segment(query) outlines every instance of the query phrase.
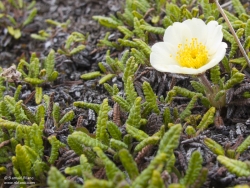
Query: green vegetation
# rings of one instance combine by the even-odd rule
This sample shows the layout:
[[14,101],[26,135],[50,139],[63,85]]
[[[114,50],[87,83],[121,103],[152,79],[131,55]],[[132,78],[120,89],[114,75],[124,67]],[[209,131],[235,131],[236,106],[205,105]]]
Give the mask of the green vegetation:
[[[199,151],[194,151],[190,156],[185,173],[180,172],[180,168],[176,165],[178,161],[175,151],[180,145],[180,141],[198,138],[209,126],[213,126],[220,110],[227,105],[226,96],[228,91],[243,82],[245,76],[243,72],[247,66],[247,62],[243,56],[238,53],[238,46],[231,35],[228,27],[219,13],[215,4],[209,4],[209,0],[200,0],[196,2],[189,0],[172,1],[126,0],[124,10],[115,16],[106,17],[97,15],[92,18],[104,26],[117,30],[123,35],[115,41],[109,41],[109,33],[99,42],[98,46],[119,50],[127,48],[123,55],[119,58],[110,56],[110,49],[106,53],[106,61],[98,63],[100,71],[92,72],[81,75],[82,80],[89,80],[101,77],[98,84],[103,86],[110,95],[99,104],[77,101],[70,105],[73,110],[62,109],[53,99],[53,93],[49,96],[43,93],[44,84],[56,81],[60,73],[56,70],[55,63],[56,56],[63,55],[70,57],[85,49],[85,43],[88,37],[78,32],[71,32],[64,44],[57,51],[51,50],[45,59],[40,59],[34,52],[28,62],[24,59],[20,59],[16,69],[20,83],[27,83],[35,92],[35,110],[31,110],[19,97],[22,87],[14,84],[1,68],[0,74],[0,174],[4,176],[11,171],[11,177],[15,176],[20,184],[28,180],[23,177],[33,177],[32,181],[42,187],[78,187],[93,188],[97,187],[114,188],[131,188],[157,187],[182,188],[201,187],[207,179],[208,169],[203,166],[203,154]],[[135,86],[136,75],[150,65],[149,59],[153,37],[162,37],[166,28],[175,22],[180,22],[195,17],[207,21],[216,20],[223,25],[224,40],[230,45],[229,51],[220,65],[213,68],[208,72],[212,84],[213,96],[207,96],[204,85],[196,80],[191,81],[192,91],[177,85],[170,89],[165,97],[158,97],[152,85],[145,80],[142,84],[140,93]],[[203,145],[216,156],[217,161],[231,173],[239,177],[246,177],[250,175],[249,161],[241,161],[241,157],[250,145],[250,136],[235,148],[229,148],[222,145],[211,138],[202,138]],[[36,15],[35,0],[26,6],[23,1],[8,0],[0,3],[0,20],[4,20],[4,26],[15,39],[22,37],[22,28],[32,22]],[[244,48],[250,58],[250,15],[239,0],[232,0],[235,13],[225,12],[237,34],[243,43]],[[73,109],[92,109],[96,115],[95,132],[91,134],[87,129],[76,127],[74,119],[77,115]],[[63,149],[71,150],[80,158],[78,164],[62,169],[55,168]],[[161,117],[161,125],[151,133],[147,130],[148,123],[152,114]],[[23,16],[21,23],[16,23],[16,19],[6,11],[10,5],[14,11],[28,12],[27,17]],[[57,133],[66,127],[68,131],[64,142],[52,133],[45,132],[49,126]],[[118,122],[110,117],[109,112],[114,111],[117,104],[125,117]],[[183,109],[177,109],[173,103],[178,95],[189,100]],[[39,40],[46,40],[51,36],[45,30],[31,36]],[[123,84],[123,88],[119,88],[116,84],[111,85],[110,80],[115,77],[120,78]],[[69,176],[81,177],[84,181],[83,186],[69,179]],[[62,24],[52,20],[46,20],[51,24],[66,29],[68,23]],[[4,92],[8,89],[5,82],[16,89],[13,95]],[[193,110],[198,103],[204,110],[204,114],[199,114]],[[99,170],[104,174],[103,178],[98,178],[94,172]],[[146,158],[151,158],[143,168],[140,163]],[[249,98],[249,92],[243,92],[242,97]],[[175,177],[176,183],[171,178],[171,173]]]

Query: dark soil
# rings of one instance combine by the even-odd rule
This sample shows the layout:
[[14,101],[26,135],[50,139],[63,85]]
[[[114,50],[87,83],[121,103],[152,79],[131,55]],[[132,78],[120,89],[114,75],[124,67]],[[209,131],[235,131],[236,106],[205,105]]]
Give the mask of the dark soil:
[[[57,55],[56,60],[56,68],[59,73],[59,77],[52,85],[43,85],[44,93],[45,94],[54,96],[54,102],[59,103],[63,114],[73,109],[75,113],[75,118],[70,125],[85,127],[92,133],[95,131],[96,115],[93,110],[86,110],[73,107],[73,102],[78,101],[83,101],[101,104],[104,98],[111,98],[103,86],[98,84],[98,79],[87,81],[83,81],[80,77],[82,74],[98,70],[98,63],[105,60],[105,55],[108,48],[98,47],[97,44],[100,39],[103,39],[107,31],[111,32],[112,40],[115,40],[120,34],[116,31],[107,29],[92,19],[92,16],[97,15],[110,16],[123,8],[123,1],[115,0],[46,0],[37,1],[38,15],[32,24],[29,24],[23,31],[23,35],[20,40],[15,40],[7,34],[3,27],[0,26],[0,66],[6,68],[19,62],[20,57],[24,57],[28,61],[32,52],[36,52],[38,56],[42,59],[47,56],[50,49],[56,50],[63,45],[65,40],[71,32],[76,31],[84,34],[88,34],[88,39],[86,42],[86,49],[71,58],[61,55]],[[204,158],[203,166],[209,169],[208,180],[203,187],[227,187],[250,182],[249,177],[245,178],[238,178],[234,175],[230,173],[216,161],[216,156],[204,145],[203,140],[205,136],[213,139],[224,147],[234,149],[249,135],[250,115],[249,107],[250,101],[246,99],[236,97],[244,91],[249,90],[250,77],[249,70],[245,70],[246,77],[243,84],[231,90],[227,97],[227,107],[221,110],[221,121],[218,117],[218,124],[201,133],[198,137],[191,139],[182,136],[179,147],[175,152],[177,160],[176,166],[181,173],[185,172],[192,151],[199,150]],[[142,67],[135,76],[135,86],[139,94],[142,93],[142,82],[146,80],[150,83],[152,87],[158,96],[165,95],[175,85],[191,89],[190,81],[190,77],[159,73],[153,70]],[[45,23],[45,19],[52,19],[61,22],[65,22],[70,19],[70,26],[65,30],[58,30],[49,41],[43,42],[30,38],[30,33],[36,33],[40,30],[45,29],[49,26]],[[79,163],[79,157],[72,151],[61,150],[59,159],[55,166],[62,171],[68,166],[72,166]],[[20,98],[32,109],[36,106],[33,93],[33,88],[23,82],[23,86]],[[153,114],[149,117],[145,131],[151,135],[161,126],[162,122],[161,116]],[[67,136],[69,132],[66,126],[55,132],[50,125],[50,122],[46,122],[48,125],[45,131],[46,135],[56,134],[60,141],[66,143]],[[137,161],[140,169],[145,168],[149,160],[154,154],[154,148],[150,148],[149,153],[141,158],[137,156]],[[187,99],[179,97],[174,100],[172,107],[178,107],[181,111],[188,103]],[[206,110],[203,106],[197,106],[193,109],[193,113],[204,114]],[[123,51],[118,51],[110,48],[112,57],[120,57]],[[123,86],[120,76],[110,82],[116,83],[121,90]],[[241,161],[250,160],[250,154],[248,150],[240,158]],[[13,95],[15,89],[11,88],[5,94]],[[77,182],[82,183],[82,179],[74,178]],[[45,149],[49,157],[49,148],[45,148]],[[112,99],[109,104],[113,104]],[[163,106],[159,107],[163,110]]]

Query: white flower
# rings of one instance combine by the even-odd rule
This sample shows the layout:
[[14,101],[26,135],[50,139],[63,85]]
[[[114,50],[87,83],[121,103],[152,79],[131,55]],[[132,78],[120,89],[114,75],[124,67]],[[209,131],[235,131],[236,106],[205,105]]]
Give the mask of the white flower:
[[153,67],[157,70],[161,72],[167,72],[185,74],[191,74],[196,75],[202,73],[218,64],[223,58],[225,56],[227,45],[226,43],[222,42],[223,35],[222,30],[222,26],[218,25],[218,22],[214,21],[210,21],[207,25],[200,19],[194,18],[185,21],[181,23],[177,22],[167,28],[164,35],[163,42],[158,42],[152,46],[152,51],[150,55],[150,62]]

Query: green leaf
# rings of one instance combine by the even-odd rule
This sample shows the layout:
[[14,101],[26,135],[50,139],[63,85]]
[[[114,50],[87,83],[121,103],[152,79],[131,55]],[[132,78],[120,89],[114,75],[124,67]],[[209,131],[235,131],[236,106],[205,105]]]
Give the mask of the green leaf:
[[230,159],[224,156],[220,155],[218,157],[217,155],[217,160],[228,169],[229,172],[235,174],[239,177],[245,176],[244,177],[250,176],[250,173],[249,164],[248,164],[244,162],[242,162],[238,160]]
[[205,94],[205,87],[202,83],[195,81],[190,81],[190,82],[192,86],[196,91],[200,93]]
[[52,147],[51,150],[50,157],[48,161],[51,164],[53,164],[58,157],[59,153],[59,148],[67,146],[61,142],[58,140],[57,140],[56,136],[50,136],[49,138],[48,136],[48,140]]
[[81,108],[88,108],[94,110],[96,114],[97,113],[98,114],[100,109],[100,105],[99,104],[91,103],[84,102],[80,101],[77,101],[72,104],[75,106]]
[[182,131],[182,127],[181,124],[177,124],[175,125],[174,125],[166,132],[161,140],[157,154],[162,153],[166,153],[167,160],[169,158],[170,158],[173,152],[173,148],[174,149],[178,146],[179,142],[180,135]]
[[222,146],[210,138],[204,138],[204,143],[214,154],[219,155],[225,155],[225,152]]
[[81,75],[81,78],[85,80],[88,80],[93,79],[102,75],[101,74],[99,71],[95,71],[97,72],[92,72]]
[[35,7],[30,13],[29,15],[23,23],[23,26],[25,26],[32,22],[33,21],[35,16],[36,16],[37,12],[37,10]]
[[110,141],[110,147],[115,150],[118,151],[125,148],[126,149],[129,147],[123,142],[122,141],[111,138]]
[[120,96],[116,95],[117,96],[113,96],[112,99],[119,104],[120,107],[127,112],[129,112],[131,109],[131,105],[124,99]]
[[244,14],[242,13],[246,14],[246,11],[244,7],[239,0],[232,0],[232,3],[235,10],[238,14],[239,15]]
[[125,85],[125,88],[124,88],[126,96],[126,100],[128,101],[131,106],[133,105],[136,98],[138,96],[136,91],[135,90],[132,77],[128,77],[127,81]]
[[216,66],[210,69],[210,77],[212,81],[214,84],[218,84],[221,78],[220,77],[220,69],[219,65],[216,65]]
[[212,107],[204,114],[202,119],[197,127],[197,129],[201,130],[205,130],[208,126],[214,122],[215,107]]
[[191,110],[194,106],[198,98],[198,95],[195,95],[191,100],[185,109],[180,115],[181,120],[184,120],[185,118],[190,116],[191,114]]
[[107,130],[108,115],[109,107],[108,102],[108,98],[104,99],[102,104],[101,104],[97,120],[96,131],[96,139],[106,144],[110,143],[109,142],[109,139],[106,128]]
[[248,136],[238,147],[236,150],[236,152],[240,153],[241,154],[245,151],[247,150],[250,145],[250,136]]
[[47,182],[50,187],[57,188],[68,188],[69,186],[69,182],[57,168],[52,166],[50,169],[50,171],[48,173],[48,177]]
[[64,124],[64,123],[72,121],[74,119],[75,115],[73,110],[71,110],[65,114],[61,119],[59,122],[59,125]]
[[[232,88],[233,86],[242,82],[245,76],[245,75],[237,71],[235,72],[237,73],[234,73],[230,79],[225,83],[224,88],[225,90],[228,89]],[[233,68],[232,70],[233,71],[237,69]]]
[[152,174],[151,180],[149,186],[147,187],[152,188],[163,188],[165,187],[164,184],[163,180],[161,176],[161,174],[158,170],[154,170]]
[[35,98],[36,104],[40,104],[42,101],[43,94],[42,96],[43,93],[42,88],[43,87],[35,87],[36,93],[35,94]]
[[150,137],[146,138],[139,143],[135,148],[134,150],[136,153],[139,152],[145,147],[149,145],[155,145],[159,142],[160,138],[161,137],[155,136]]
[[113,138],[117,140],[121,140],[122,138],[122,134],[117,125],[111,121],[108,121],[107,123],[107,127],[108,131],[112,138]]
[[8,25],[7,29],[11,36],[12,35],[15,39],[19,39],[21,36],[21,31],[18,29],[14,29],[13,27],[9,26]]
[[141,112],[141,97],[137,97],[134,102],[134,104],[130,110],[130,112],[128,118],[126,122],[126,124],[128,124],[136,128],[140,128]]
[[187,168],[186,174],[182,180],[181,179],[181,184],[182,184],[188,187],[191,185],[193,185],[197,179],[197,178],[199,175],[202,168],[202,161],[203,163],[202,157],[199,151],[194,151],[191,156],[191,158],[188,165],[188,170]]
[[130,153],[125,149],[123,149],[119,151],[119,156],[122,164],[129,176],[131,180],[137,179],[136,178],[139,174],[139,172],[137,166],[137,165],[134,160]]
[[85,45],[81,45],[77,46],[76,48],[74,48],[71,50],[69,55],[71,56],[78,53],[83,50],[85,49]]
[[138,129],[133,126],[131,126],[127,124],[126,125],[126,129],[129,134],[137,140],[139,141],[143,141],[145,139],[149,137],[144,131]]
[[82,146],[81,148],[78,146],[83,145],[84,145],[88,147],[98,147],[105,151],[108,149],[108,146],[103,144],[99,141],[96,139],[92,138],[88,135],[85,133],[78,131],[76,131],[72,133],[74,134],[69,135],[67,141],[71,148],[78,153],[81,153],[82,155]]
[[20,169],[22,176],[29,176],[30,178],[31,174],[31,163],[29,158],[24,147],[19,144],[16,147],[16,151],[15,149],[16,155],[16,159],[18,167],[18,169]]
[[109,180],[113,180],[117,174],[121,174],[123,177],[124,179],[125,177],[121,170],[109,159],[99,147],[95,147],[93,148],[96,153],[97,153],[98,157],[100,157],[105,166],[106,173],[107,177]]
[[60,110],[59,103],[54,103],[53,105],[52,116],[54,121],[54,125],[57,127],[58,127],[60,118]]
[[82,187],[87,188],[100,188],[98,187],[103,188],[113,188],[114,186],[112,182],[111,181],[103,180],[96,179],[92,179],[90,180],[86,180],[88,181],[84,182],[84,186]]
[[143,82],[143,89],[146,101],[148,102],[149,108],[155,112],[157,114],[161,113],[160,112],[160,111],[158,107],[157,101],[157,97],[154,92],[152,88],[148,82]]
[[102,25],[109,28],[113,28],[116,29],[117,27],[122,25],[122,23],[117,21],[118,20],[114,20],[113,18],[101,16],[94,16],[92,17],[95,21],[96,20]]
[[154,170],[160,165],[164,165],[165,161],[167,160],[166,155],[165,153],[158,153],[153,160],[152,159],[149,165],[148,165],[146,169],[143,170],[140,174],[132,183],[131,188],[143,188],[148,186],[148,182],[149,180],[152,176]]
[[117,75],[115,74],[108,74],[104,76],[99,80],[99,84],[103,84],[107,82],[111,79]]

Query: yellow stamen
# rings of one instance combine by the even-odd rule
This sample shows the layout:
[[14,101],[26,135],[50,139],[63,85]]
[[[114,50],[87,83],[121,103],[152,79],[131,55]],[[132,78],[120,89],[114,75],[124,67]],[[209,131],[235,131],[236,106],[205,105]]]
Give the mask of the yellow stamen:
[[177,62],[183,67],[193,68],[197,69],[205,65],[208,61],[208,52],[206,48],[206,46],[201,43],[198,42],[197,38],[192,38],[192,40],[188,45],[188,40],[187,43],[185,45],[179,44],[178,47],[179,50],[178,51],[176,57]]

